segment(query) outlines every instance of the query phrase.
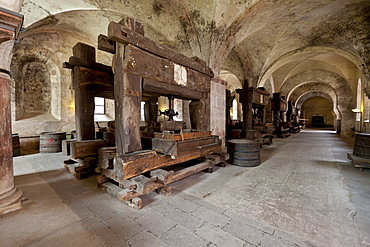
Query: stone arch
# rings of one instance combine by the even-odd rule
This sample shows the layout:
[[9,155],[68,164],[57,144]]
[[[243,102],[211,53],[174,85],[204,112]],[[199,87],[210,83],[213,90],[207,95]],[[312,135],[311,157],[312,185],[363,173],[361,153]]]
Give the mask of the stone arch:
[[[297,49],[287,53],[281,56],[275,60],[270,62],[270,63],[265,65],[261,74],[259,81],[259,83],[264,83],[274,72],[290,63],[294,62],[297,64],[301,61],[305,60],[308,57],[312,57],[321,54],[335,55],[347,59],[351,63],[355,65],[358,70],[366,77],[367,74],[362,59],[346,51],[337,48],[329,47],[322,47],[320,46],[314,47],[306,47],[302,49]],[[334,71],[334,66],[332,71]]]

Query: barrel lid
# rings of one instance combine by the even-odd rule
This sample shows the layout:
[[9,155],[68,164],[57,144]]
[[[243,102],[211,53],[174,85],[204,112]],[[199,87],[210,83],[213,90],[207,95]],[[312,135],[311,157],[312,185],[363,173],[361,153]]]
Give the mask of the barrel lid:
[[370,136],[370,133],[357,133],[356,136],[358,135],[359,136]]
[[256,141],[248,139],[231,139],[226,142],[237,144],[252,144],[257,143]]

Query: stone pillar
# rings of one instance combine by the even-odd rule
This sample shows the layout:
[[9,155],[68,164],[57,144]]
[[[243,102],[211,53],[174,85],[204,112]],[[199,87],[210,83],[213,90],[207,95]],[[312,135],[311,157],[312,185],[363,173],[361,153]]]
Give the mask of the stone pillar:
[[0,161],[0,215],[16,210],[21,208],[20,200],[23,193],[14,185],[13,163],[12,140],[11,115],[11,103],[10,74],[9,70],[12,56],[12,51],[15,37],[17,36],[23,21],[23,16],[21,15],[6,9],[0,8],[0,110]]
[[213,135],[218,135],[225,145],[226,131],[226,88],[227,82],[221,79],[217,78],[213,78],[211,81],[210,104],[210,129]]

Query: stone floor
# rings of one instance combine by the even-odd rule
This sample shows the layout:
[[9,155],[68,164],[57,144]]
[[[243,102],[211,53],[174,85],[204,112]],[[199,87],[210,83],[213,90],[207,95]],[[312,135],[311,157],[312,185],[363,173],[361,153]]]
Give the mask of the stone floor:
[[77,180],[63,168],[63,161],[67,158],[61,154],[38,154],[16,157],[14,161],[15,183],[23,192],[25,209],[2,216],[0,222],[0,246],[162,246],[296,246],[370,246],[370,170],[361,171],[353,167],[346,157],[346,153],[353,150],[352,140],[343,139],[329,131],[315,131],[305,130],[286,139],[274,139],[274,145],[264,146],[261,152],[262,165],[252,168],[246,168],[234,166],[220,167],[211,174],[202,172],[172,184],[175,192],[166,198],[153,192],[143,196],[144,209],[136,210],[131,208],[98,189],[93,176],[84,180]]

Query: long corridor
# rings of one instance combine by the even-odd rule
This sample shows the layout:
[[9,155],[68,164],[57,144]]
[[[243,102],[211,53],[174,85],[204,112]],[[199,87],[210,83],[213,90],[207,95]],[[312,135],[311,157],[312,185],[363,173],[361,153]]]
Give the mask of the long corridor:
[[164,197],[153,192],[143,196],[143,210],[134,210],[97,188],[94,176],[79,181],[63,168],[63,161],[67,158],[61,154],[38,154],[18,157],[14,159],[15,182],[26,198],[24,209],[1,217],[0,246],[157,246],[207,246],[238,246],[242,247],[259,246],[271,247],[288,246],[296,247],[329,246],[370,246],[370,170],[361,171],[353,167],[345,155],[354,148],[350,140],[343,139],[333,132],[305,130],[286,139],[274,139],[274,143],[269,146],[264,145],[261,151],[261,165],[257,167],[239,167],[230,165],[216,169],[213,173],[199,173],[174,183],[172,196]]
[[285,140],[276,140],[274,146],[262,148],[262,157],[265,161],[258,167],[248,169],[224,185],[223,188],[213,193],[206,200],[219,206],[227,208],[256,220],[294,234],[314,243],[326,246],[370,246],[370,175],[369,170],[362,171],[353,167],[347,158],[347,152],[352,152],[353,146],[349,140],[342,139],[334,131],[306,130]]

